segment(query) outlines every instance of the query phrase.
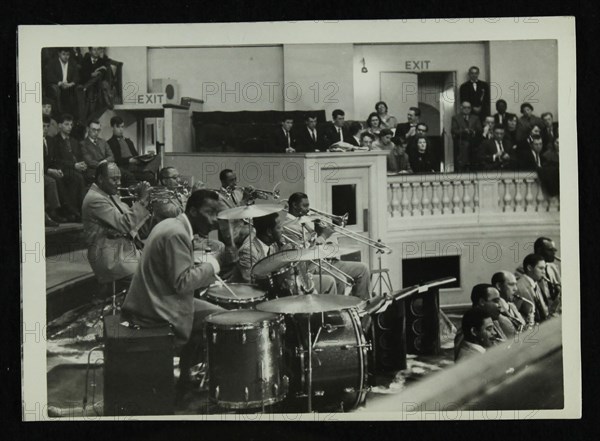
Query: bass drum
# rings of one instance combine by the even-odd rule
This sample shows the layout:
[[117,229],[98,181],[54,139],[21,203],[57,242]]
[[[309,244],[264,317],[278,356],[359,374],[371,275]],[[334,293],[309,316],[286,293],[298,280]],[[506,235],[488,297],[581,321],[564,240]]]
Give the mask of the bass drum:
[[249,310],[238,310],[214,313],[207,317],[205,327],[208,348],[209,392],[210,400],[225,409],[251,409],[271,405],[284,399],[288,388],[288,379],[283,375],[282,354],[283,336],[285,328],[281,315]]
[[[365,402],[368,389],[368,354],[370,347],[362,330],[360,319],[355,309],[342,310],[311,315],[311,330],[313,346],[312,363],[312,389],[313,393],[312,406],[314,411],[348,411],[356,408]],[[308,365],[307,314],[297,314],[295,315],[286,315],[286,329],[284,359],[286,373],[290,379],[290,392],[286,401],[286,409],[300,409],[305,404],[308,391],[307,375]]]

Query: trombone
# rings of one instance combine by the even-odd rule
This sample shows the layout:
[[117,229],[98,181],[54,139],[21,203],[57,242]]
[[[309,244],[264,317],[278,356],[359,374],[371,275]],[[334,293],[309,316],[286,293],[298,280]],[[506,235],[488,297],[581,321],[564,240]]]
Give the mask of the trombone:
[[[327,219],[318,218],[317,220],[322,223],[331,228],[336,232],[351,239],[363,244],[377,249],[389,254],[393,251],[391,248],[383,243],[379,240],[374,240],[353,231],[352,231],[345,227],[348,217],[348,213],[342,216],[333,215],[313,208],[309,208],[309,212],[313,212]],[[335,222],[341,222],[342,226],[339,225]]]

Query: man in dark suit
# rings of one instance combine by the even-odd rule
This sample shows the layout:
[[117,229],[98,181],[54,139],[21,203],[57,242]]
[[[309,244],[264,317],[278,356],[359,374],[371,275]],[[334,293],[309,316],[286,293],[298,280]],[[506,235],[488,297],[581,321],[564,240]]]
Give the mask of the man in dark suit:
[[154,185],[155,183],[155,178],[153,173],[143,169],[143,163],[135,157],[139,155],[137,150],[130,139],[124,137],[124,122],[122,118],[118,116],[113,116],[110,121],[113,132],[113,136],[108,140],[108,144],[112,152],[114,158],[114,162],[118,165],[121,171],[123,186],[129,186],[137,184],[140,181],[146,181]]
[[88,135],[81,143],[81,155],[87,166],[85,173],[86,182],[90,184],[94,182],[96,169],[101,161],[114,162],[114,157],[112,152],[106,141],[98,136],[99,135],[101,128],[99,121],[95,120],[88,123]]
[[290,115],[283,114],[280,121],[281,126],[272,133],[271,138],[271,151],[275,153],[292,153],[296,152],[295,146],[296,142],[292,135],[293,119]]
[[324,131],[324,137],[325,147],[328,148],[333,144],[339,142],[350,142],[351,135],[344,125],[345,118],[345,114],[343,110],[339,109],[335,109],[332,113],[333,123],[327,127]]
[[415,107],[410,107],[407,114],[407,122],[401,123],[396,126],[395,137],[407,139],[413,137],[417,135],[416,130],[419,123],[421,112],[419,108]]
[[359,147],[360,145],[360,133],[362,129],[362,126],[360,122],[356,121],[355,121],[350,124],[349,131],[350,136],[348,140],[346,140],[346,142],[354,146]]
[[[110,91],[110,76],[112,72],[108,64],[105,59],[100,57],[100,47],[89,47],[89,52],[84,55],[81,63],[80,78],[87,105],[91,107],[89,103],[97,103],[101,101],[111,110],[113,107],[113,102]],[[93,110],[93,108],[86,108],[86,118]]]
[[81,208],[85,189],[85,184],[83,174],[87,170],[87,165],[82,159],[79,144],[74,138],[70,136],[73,125],[73,116],[68,114],[64,114],[59,117],[58,123],[59,133],[54,139],[54,161],[61,171],[63,175],[63,180],[65,192],[63,201],[61,201],[68,220],[73,221],[79,221]]
[[486,116],[490,114],[490,89],[488,83],[478,79],[480,71],[477,66],[470,67],[468,72],[469,80],[461,85],[459,89],[459,96],[460,102],[467,101],[471,103],[473,112],[476,115],[482,120]]
[[313,152],[317,150],[321,151],[325,150],[324,143],[324,136],[323,132],[317,129],[317,116],[311,113],[307,113],[305,119],[305,126],[302,127],[296,130],[295,136],[296,142],[296,151],[301,152]]
[[498,125],[493,128],[493,139],[483,141],[480,147],[480,165],[486,169],[509,169],[512,163],[510,153],[511,147],[504,137],[505,133],[504,126]]
[[542,167],[542,160],[541,153],[543,145],[543,141],[541,136],[533,136],[531,146],[528,150],[517,150],[517,165],[520,170],[536,170]]
[[542,133],[541,133],[543,140],[543,151],[545,152],[550,145],[551,148],[555,141],[558,137],[558,123],[553,121],[553,114],[550,112],[544,112],[541,116],[543,123]]
[[517,136],[518,132],[517,128],[518,124],[518,119],[516,114],[509,114],[506,119],[505,132],[505,138],[510,146],[511,155],[516,149],[517,147]]
[[59,189],[64,191],[64,187],[62,184],[63,173],[56,165],[54,161],[54,144],[52,139],[48,135],[50,124],[50,117],[47,115],[43,115],[43,145],[44,187],[45,213],[45,223],[47,227],[55,227],[67,221],[65,218],[61,217],[58,211],[61,207]]
[[451,131],[454,143],[455,169],[459,171],[467,170],[472,166],[471,161],[478,156],[476,154],[477,142],[481,134],[482,130],[481,122],[477,116],[471,114],[471,104],[467,101],[463,101],[461,105],[461,114],[452,117]]
[[506,127],[507,121],[510,117],[515,114],[507,112],[507,102],[503,99],[499,99],[496,103],[495,107],[496,107],[497,112],[494,116],[494,122],[495,126],[500,125]]
[[71,112],[81,118],[84,113],[84,98],[83,89],[80,84],[79,75],[79,66],[72,60],[70,61],[71,52],[69,48],[59,48],[57,57],[52,58],[44,68],[43,75],[44,88],[48,97],[52,98],[57,105],[57,109],[59,113],[66,113]]

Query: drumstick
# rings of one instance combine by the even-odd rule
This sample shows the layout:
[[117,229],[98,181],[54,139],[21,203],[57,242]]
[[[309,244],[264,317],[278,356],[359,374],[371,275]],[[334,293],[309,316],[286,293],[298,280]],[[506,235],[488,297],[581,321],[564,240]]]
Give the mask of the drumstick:
[[214,276],[217,280],[223,284],[223,285],[234,297],[238,298],[240,297],[236,295],[225,283],[216,273]]

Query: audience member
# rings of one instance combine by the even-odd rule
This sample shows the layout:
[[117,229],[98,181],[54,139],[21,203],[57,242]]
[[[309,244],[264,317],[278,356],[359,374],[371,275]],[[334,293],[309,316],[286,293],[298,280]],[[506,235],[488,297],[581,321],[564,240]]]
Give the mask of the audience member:
[[381,121],[379,116],[376,112],[372,112],[368,117],[366,121],[366,127],[365,131],[370,133],[376,136],[376,137],[379,136],[380,130],[384,127],[381,127]]
[[463,315],[461,329],[464,337],[460,343],[455,349],[455,362],[467,359],[473,355],[485,353],[487,349],[492,346],[494,331],[494,327],[492,319],[486,311],[480,308],[472,308]]
[[396,127],[395,136],[400,137],[407,139],[411,137],[416,135],[416,127],[420,120],[421,112],[419,108],[415,107],[410,107],[407,113],[407,122],[398,124]]
[[360,147],[360,134],[362,130],[362,126],[358,121],[354,121],[350,124],[349,129],[350,138],[346,141],[347,143],[352,145],[353,146]]
[[43,144],[44,152],[43,156],[44,164],[44,190],[45,212],[45,225],[48,227],[55,227],[62,223],[66,222],[66,219],[59,215],[59,210],[61,207],[60,201],[59,188],[64,191],[62,187],[62,180],[63,176],[62,172],[54,162],[54,146],[52,140],[48,135],[50,124],[50,119],[48,115],[43,115]]
[[553,143],[549,145],[545,152],[542,153],[541,164],[542,162],[542,168],[538,170],[538,176],[542,189],[547,197],[558,197],[560,194],[560,183],[559,160],[559,140],[557,137]]
[[363,132],[360,136],[360,146],[363,147],[367,147],[370,151],[372,147],[372,144],[375,140],[375,136],[367,132]]
[[317,129],[317,116],[312,113],[307,113],[305,117],[305,126],[297,130],[295,134],[296,144],[295,151],[302,152],[311,152],[325,150],[326,146],[324,144],[323,133]]
[[44,96],[42,99],[42,114],[49,117],[50,124],[48,130],[48,137],[53,137],[58,134],[58,125],[56,121],[53,117],[53,104],[50,98]]
[[[417,138],[423,136],[423,137],[427,136],[428,128],[427,124],[423,122],[419,122],[416,126],[415,136],[409,137],[411,138],[406,139],[407,144],[407,148],[406,150],[409,157],[417,155]],[[396,144],[400,143],[398,140],[403,138],[397,137],[393,139]]]
[[289,114],[282,114],[280,122],[280,127],[274,131],[271,137],[272,152],[281,153],[292,153],[296,152],[295,146],[296,142],[292,135],[293,119]]
[[390,129],[382,129],[379,134],[379,139],[375,140],[371,145],[371,150],[380,150],[391,151],[395,146],[394,142],[392,141],[393,133]]
[[390,152],[387,157],[387,171],[395,173],[412,173],[409,156],[406,152],[407,143],[405,139],[399,138],[394,142],[395,146]]
[[350,135],[348,131],[344,125],[345,118],[345,114],[343,110],[339,109],[335,109],[332,113],[333,122],[325,130],[324,136],[325,142],[325,146],[328,148],[334,144],[338,142],[349,142]]
[[514,114],[507,112],[507,102],[503,99],[499,99],[496,103],[495,107],[496,107],[497,112],[494,116],[494,122],[495,126],[501,126],[506,127],[508,118],[513,116]]
[[534,321],[538,323],[542,322],[547,319],[550,313],[548,305],[549,301],[546,297],[539,285],[545,274],[546,263],[543,257],[537,254],[528,254],[523,261],[523,273],[517,282],[517,290],[518,294],[515,297],[515,304],[526,321],[530,324],[532,316]]
[[384,101],[380,101],[375,104],[375,109],[380,119],[380,128],[387,128],[395,130],[397,124],[397,120],[394,116],[388,115],[388,106]]
[[413,173],[434,173],[435,169],[428,139],[424,136],[417,136],[416,141],[417,151],[412,155],[409,154],[410,164]]
[[71,59],[71,50],[68,48],[59,48],[57,56],[51,59],[44,68],[43,73],[44,88],[46,95],[52,99],[57,106],[58,113],[68,113],[75,114],[81,117],[84,112],[84,103],[83,90],[80,84],[78,66],[76,62]]
[[508,169],[513,167],[512,160],[510,155],[511,147],[505,137],[505,130],[503,125],[494,126],[493,133],[493,139],[485,140],[481,145],[479,149],[482,156],[480,162],[483,168],[488,169]]
[[87,168],[86,163],[82,160],[79,145],[75,139],[70,136],[73,125],[73,117],[69,114],[62,114],[58,121],[59,134],[54,139],[54,158],[63,175],[62,181],[65,189],[64,200],[61,201],[67,220],[77,222],[80,220],[80,211],[85,189],[85,183],[83,175]]
[[555,138],[553,142],[549,145],[546,151],[542,153],[542,163],[545,167],[547,165],[554,166],[558,168],[559,164],[559,138]]
[[541,118],[543,122],[543,125],[541,133],[543,139],[544,153],[547,149],[552,147],[555,139],[558,139],[558,123],[553,121],[553,114],[550,112],[542,113]]
[[463,171],[471,168],[473,159],[476,155],[477,142],[482,131],[481,123],[478,117],[471,113],[471,104],[467,101],[463,101],[461,105],[461,114],[452,117],[452,123],[451,132],[454,140],[455,166],[458,171]]
[[468,72],[469,80],[461,85],[459,89],[459,99],[461,103],[466,101],[470,103],[472,107],[473,114],[479,117],[481,121],[490,114],[490,89],[488,83],[478,79],[480,71],[477,66],[470,67]]
[[93,120],[88,125],[88,135],[81,143],[81,154],[83,159],[87,166],[84,176],[85,176],[87,182],[91,184],[95,179],[95,171],[101,161],[105,161],[110,162],[114,162],[114,156],[107,142],[98,136],[101,130],[101,126],[98,120]]
[[542,130],[542,126],[538,124],[533,124],[530,129],[529,135],[524,139],[517,143],[517,151],[529,151],[532,146],[534,137],[541,137]]
[[96,106],[95,103],[102,102],[109,109],[113,109],[113,102],[110,89],[110,80],[111,70],[104,57],[101,57],[101,48],[97,47],[88,47],[89,52],[84,55],[81,64],[80,77],[86,104],[86,114],[82,116],[82,119],[87,118]]
[[492,116],[486,116],[483,123],[482,139],[483,141],[488,140],[490,140],[494,138],[493,132],[494,128],[494,117]]
[[517,165],[518,169],[526,171],[527,170],[536,170],[542,166],[541,158],[541,154],[543,143],[541,136],[540,135],[532,137],[530,147],[528,150],[521,150],[517,149],[516,157],[517,159]]
[[521,332],[525,327],[526,323],[513,301],[514,299],[514,295],[517,291],[517,281],[514,275],[507,271],[501,271],[496,273],[492,276],[491,283],[499,292],[502,300],[500,303],[500,313],[509,320],[514,329],[504,333],[510,338],[517,332]]
[[526,102],[520,106],[520,111],[522,116],[519,119],[519,123],[517,129],[517,142],[520,142],[527,138],[530,134],[531,130],[534,125],[537,125],[541,128],[543,126],[543,122],[540,118],[533,114],[534,108],[530,103]]
[[510,151],[513,152],[517,149],[517,135],[518,119],[515,114],[509,114],[506,119],[505,139],[510,147]]

